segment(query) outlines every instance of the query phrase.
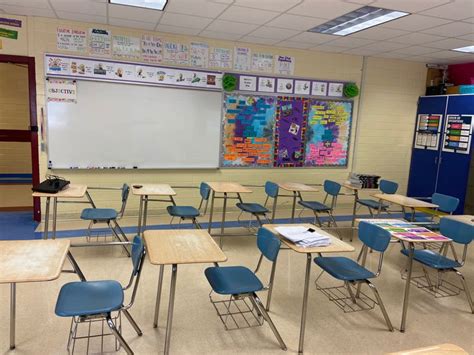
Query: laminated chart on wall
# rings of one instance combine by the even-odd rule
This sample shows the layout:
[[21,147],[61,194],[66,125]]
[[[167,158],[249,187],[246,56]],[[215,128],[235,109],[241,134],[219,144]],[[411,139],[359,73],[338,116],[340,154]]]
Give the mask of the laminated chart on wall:
[[455,114],[447,115],[445,126],[444,144],[442,150],[446,152],[458,153],[463,154],[469,154],[470,150],[472,135],[472,126],[474,119],[474,115]]
[[304,160],[304,139],[306,131],[306,124],[309,100],[301,97],[284,97],[280,96],[277,100],[277,105],[275,133],[274,167],[299,167],[303,166]]
[[418,117],[417,126],[415,136],[415,149],[422,149],[437,150],[439,145],[440,136],[441,134],[442,114],[419,114]]
[[271,167],[273,164],[273,140],[276,109],[276,97],[229,94],[224,97],[223,137],[222,144],[221,167]]
[[352,118],[352,101],[330,101],[313,99],[310,103],[308,118],[308,125],[306,137],[305,158],[304,166],[347,166],[351,124]]

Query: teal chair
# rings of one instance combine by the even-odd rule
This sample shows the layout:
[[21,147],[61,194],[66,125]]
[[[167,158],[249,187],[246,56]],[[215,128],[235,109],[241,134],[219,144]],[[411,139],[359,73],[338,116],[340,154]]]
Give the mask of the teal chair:
[[[389,204],[372,199],[357,199],[357,203],[368,208],[371,217],[375,217],[373,211],[377,211],[380,207],[383,212],[389,213],[389,209],[390,205]],[[379,188],[382,193],[387,194],[395,194],[398,189],[398,183],[392,181],[386,180],[381,180],[379,184]]]
[[[443,194],[438,193],[434,193],[431,198],[431,202],[439,206],[435,211],[434,209],[434,214],[429,214],[417,212],[415,215],[415,218],[413,222],[421,223],[425,224],[427,228],[439,230],[440,226],[438,222],[437,224],[434,220],[435,215],[441,216],[443,214],[453,214],[457,208],[459,204],[460,200],[458,198]],[[412,214],[406,213],[404,218],[411,221],[412,217]],[[437,215],[436,211],[442,212]]]
[[[261,217],[265,218],[268,223],[273,223],[275,213],[278,194],[279,189],[278,185],[272,182],[268,181],[265,184],[266,200],[264,206],[258,203],[254,203],[240,202],[235,205],[241,210],[238,220],[240,221],[240,217],[243,212],[249,213],[255,217],[260,227],[263,225]],[[273,199],[272,218],[270,221],[267,216],[270,211],[266,206],[270,197]]]
[[200,211],[202,207],[203,202],[206,201],[204,213],[205,214],[207,210],[207,207],[210,194],[210,188],[208,184],[202,182],[200,185],[200,190],[201,200],[198,208],[191,206],[177,206],[173,205],[167,207],[167,212],[172,218],[169,224],[172,224],[174,217],[180,218],[180,222],[186,220],[191,220],[194,225],[197,229],[202,229],[196,218],[200,215]]

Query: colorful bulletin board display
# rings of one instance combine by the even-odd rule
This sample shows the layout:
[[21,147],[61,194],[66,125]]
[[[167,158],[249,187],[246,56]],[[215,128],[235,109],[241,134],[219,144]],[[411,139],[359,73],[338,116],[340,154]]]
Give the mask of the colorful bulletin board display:
[[224,97],[223,120],[223,132],[221,162],[221,167],[271,167],[273,164],[273,137],[276,109],[276,97],[257,96],[236,94],[226,94]]
[[327,166],[347,166],[352,115],[352,101],[333,101],[312,99],[310,103],[310,107],[308,115],[304,166],[308,167]]
[[284,97],[280,96],[277,100],[277,105],[275,131],[274,166],[277,167],[299,167],[303,166],[304,160],[304,139],[306,131],[306,127],[309,102],[308,98],[296,97]]
[[443,115],[441,114],[419,114],[418,117],[417,126],[415,136],[415,149],[422,149],[437,150],[439,145],[441,130],[442,119]]
[[469,154],[470,150],[472,135],[474,115],[456,114],[447,115],[445,126],[444,144],[442,150],[446,152],[458,153],[463,154]]

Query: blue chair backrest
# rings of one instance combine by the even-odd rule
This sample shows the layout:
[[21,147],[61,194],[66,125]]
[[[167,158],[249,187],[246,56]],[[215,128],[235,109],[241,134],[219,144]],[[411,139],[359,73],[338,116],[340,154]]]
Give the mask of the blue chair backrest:
[[457,208],[459,204],[459,199],[451,196],[438,193],[434,193],[432,196],[432,203],[438,205],[439,207],[438,209],[443,212],[450,213],[454,212]]
[[395,194],[398,189],[398,183],[392,181],[386,180],[381,180],[379,186],[380,190],[384,193],[389,194]]
[[123,204],[126,200],[127,201],[130,189],[131,188],[127,185],[129,184],[123,184],[122,189],[122,202]]
[[341,187],[342,186],[338,183],[330,180],[325,180],[324,183],[324,191],[328,194],[334,197],[338,195],[340,191]]
[[142,265],[141,264],[145,250],[143,241],[141,237],[137,235],[137,236],[134,237],[132,246],[131,257],[133,268],[133,275],[136,275],[140,270]]
[[279,187],[277,184],[270,181],[267,181],[265,184],[265,191],[267,195],[273,198],[278,197]]
[[370,248],[382,253],[386,250],[390,242],[391,237],[390,232],[377,225],[362,221],[359,225],[359,239],[366,245]]
[[278,237],[277,237],[270,231],[264,228],[259,228],[257,236],[257,245],[262,254],[269,260],[273,262],[276,260],[280,249],[281,243]]
[[449,218],[443,217],[440,221],[440,233],[445,236],[451,239],[455,242],[461,244],[469,244],[473,240],[474,236],[474,226]]
[[208,200],[210,193],[210,186],[204,182],[201,182],[200,187],[200,194],[203,200]]

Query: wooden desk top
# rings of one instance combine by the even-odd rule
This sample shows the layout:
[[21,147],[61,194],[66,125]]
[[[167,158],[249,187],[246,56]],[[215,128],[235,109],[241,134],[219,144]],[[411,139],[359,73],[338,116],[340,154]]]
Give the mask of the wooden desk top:
[[[347,252],[351,252],[356,249],[351,245],[346,243],[323,230],[311,224],[290,224],[292,225],[284,224],[266,224],[262,226],[269,230],[280,238],[283,243],[294,251],[300,253],[330,253]],[[321,247],[303,248],[305,247],[298,246],[293,243],[280,235],[275,228],[282,226],[302,226],[306,228],[311,228],[317,230],[317,232],[330,237],[331,239],[331,243],[329,246]]]
[[67,198],[83,198],[87,190],[87,186],[86,185],[74,184],[69,184],[66,188],[54,194],[50,193],[37,192],[33,192],[32,195],[34,197],[46,197]]
[[446,216],[441,217],[443,218],[447,218],[455,220],[474,226],[474,215],[448,215]]
[[60,274],[70,245],[70,241],[66,239],[60,239],[56,240],[40,240],[0,241],[0,283],[14,283],[27,282],[50,281],[58,278]]
[[385,355],[449,355],[454,354],[458,355],[465,354],[469,354],[465,350],[458,346],[453,344],[442,344],[420,348],[390,353]]
[[223,262],[228,259],[207,231],[201,230],[184,230],[148,230],[144,232],[144,237],[148,256],[151,264],[158,265],[183,264],[206,263]]
[[317,192],[320,190],[319,189],[300,183],[284,182],[286,183],[278,183],[278,186],[282,189],[287,191],[300,192]]
[[378,199],[397,204],[404,207],[415,208],[421,207],[432,208],[436,208],[440,206],[413,198],[397,194],[389,194],[377,193],[372,195],[374,197]]
[[253,191],[246,187],[245,187],[240,184],[232,182],[206,182],[213,191],[219,193],[250,193]]
[[[172,189],[170,185],[166,184],[139,184],[133,183],[135,184],[131,184],[131,190],[133,195],[142,196],[175,196],[176,192]],[[134,185],[142,185],[142,188],[135,188]]]

